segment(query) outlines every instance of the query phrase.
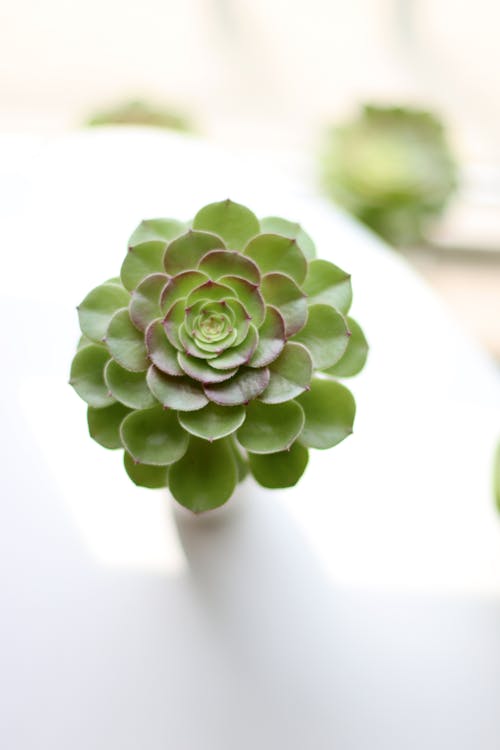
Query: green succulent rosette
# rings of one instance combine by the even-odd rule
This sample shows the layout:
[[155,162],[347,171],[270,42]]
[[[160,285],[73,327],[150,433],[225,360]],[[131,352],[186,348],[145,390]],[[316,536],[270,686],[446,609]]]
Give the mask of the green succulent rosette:
[[430,223],[442,213],[457,184],[457,170],[443,125],[434,114],[413,108],[366,105],[357,117],[346,123],[332,128],[327,136],[321,158],[322,181],[325,189],[335,201],[393,245],[408,245],[423,240]]
[[350,276],[330,262],[316,259],[313,241],[297,224],[274,216],[259,220],[248,208],[228,200],[203,207],[188,225],[171,219],[146,220],[133,232],[119,278],[109,280],[92,290],[77,308],[82,335],[71,369],[70,383],[88,406],[89,435],[107,449],[124,449],[124,468],[135,485],[153,488],[168,486],[178,502],[197,513],[223,505],[249,471],[264,487],[281,488],[295,485],[308,465],[308,448],[327,449],[351,434],[356,406],[350,391],[337,380],[357,373],[364,365],[368,348],[361,328],[348,314],[352,298]]

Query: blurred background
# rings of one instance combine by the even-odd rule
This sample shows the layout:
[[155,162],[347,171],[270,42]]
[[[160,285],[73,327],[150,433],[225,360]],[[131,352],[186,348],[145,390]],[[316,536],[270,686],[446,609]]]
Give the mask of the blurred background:
[[408,105],[432,112],[443,123],[446,140],[457,165],[457,187],[424,236],[403,243],[402,251],[449,303],[462,323],[495,357],[500,358],[500,125],[500,53],[497,42],[500,8],[493,0],[457,4],[447,0],[354,0],[350,3],[310,0],[306,6],[297,0],[185,0],[181,3],[170,0],[88,0],[84,3],[70,3],[65,0],[19,0],[15,3],[4,1],[1,7],[0,44],[0,131],[26,135],[59,133],[87,125],[127,121],[189,130],[221,143],[272,151],[274,160],[291,163],[321,183],[325,138],[331,127],[353,119],[365,102],[391,107]]

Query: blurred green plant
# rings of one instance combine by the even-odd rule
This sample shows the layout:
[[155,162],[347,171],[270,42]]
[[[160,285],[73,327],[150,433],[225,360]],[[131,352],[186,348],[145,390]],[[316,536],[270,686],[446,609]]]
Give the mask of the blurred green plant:
[[187,132],[191,132],[193,128],[188,118],[181,114],[172,110],[155,106],[143,100],[132,100],[99,112],[91,116],[87,123],[89,126],[118,125],[131,125],[155,127]]
[[248,208],[228,200],[203,207],[188,225],[172,219],[145,219],[132,234],[120,275],[93,289],[77,308],[82,335],[71,368],[70,384],[88,405],[87,419],[90,436],[107,449],[124,449],[125,470],[135,484],[151,488],[168,486],[176,500],[196,513],[223,505],[249,471],[263,487],[282,488],[297,484],[308,463],[308,448],[325,449],[335,446],[352,432],[356,404],[350,391],[336,379],[356,375],[366,363],[368,345],[360,327],[348,314],[352,299],[351,277],[329,261],[316,259],[313,241],[299,225],[274,216],[259,220]]
[[327,134],[321,157],[321,179],[325,190],[335,201],[390,243],[399,246],[411,245],[423,240],[429,226],[443,211],[457,184],[457,171],[442,123],[433,113],[412,108],[365,105],[355,119],[332,128]]

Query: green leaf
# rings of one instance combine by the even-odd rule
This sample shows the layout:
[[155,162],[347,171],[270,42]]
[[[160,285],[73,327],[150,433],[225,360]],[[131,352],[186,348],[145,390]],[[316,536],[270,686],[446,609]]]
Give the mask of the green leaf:
[[265,303],[258,287],[245,279],[234,276],[224,276],[219,279],[219,283],[231,288],[235,296],[242,304],[250,317],[253,324],[259,328],[264,320],[265,314]]
[[[185,374],[201,383],[216,383],[223,382],[231,377],[237,372],[237,368],[225,370],[215,370],[206,362],[183,353],[179,351],[178,356],[178,362]],[[210,363],[214,361],[213,358]]]
[[221,341],[213,343],[208,343],[200,338],[195,341],[184,324],[179,327],[179,338],[184,351],[190,356],[210,360],[216,357],[216,356],[234,343],[237,333],[235,329],[231,332]]
[[212,403],[210,403],[199,411],[187,413],[178,413],[180,423],[188,432],[197,437],[207,440],[215,440],[228,436],[237,430],[241,425],[245,418],[245,410],[244,406],[224,407]]
[[109,359],[109,354],[103,346],[92,344],[81,349],[76,353],[71,366],[70,383],[79,396],[90,406],[97,408],[103,408],[113,404],[115,400],[108,392],[108,388],[104,380],[104,368]]
[[212,249],[224,249],[225,245],[220,236],[211,233],[198,231],[189,230],[187,233],[172,241],[168,246],[164,255],[164,267],[168,274],[173,276],[183,271],[195,269],[203,256]]
[[185,299],[191,291],[209,280],[208,276],[199,271],[193,270],[183,272],[174,277],[169,280],[162,293],[160,301],[161,309],[166,314],[177,301]]
[[144,410],[134,411],[123,420],[120,430],[122,442],[134,461],[157,466],[163,466],[171,464],[180,459],[186,453],[188,442],[188,436],[179,423],[175,412],[165,411],[162,407],[158,406]]
[[269,365],[270,375],[270,381],[267,388],[260,397],[261,401],[272,404],[280,403],[291,400],[309,388],[313,370],[312,360],[308,351],[303,345],[289,341],[277,359]]
[[214,232],[222,237],[229,248],[235,250],[241,250],[250,238],[259,233],[260,227],[257,217],[246,207],[229,200],[210,204],[202,208],[195,216],[193,226],[198,229]]
[[181,352],[184,348],[179,336],[181,326],[183,325],[186,314],[185,309],[186,305],[184,300],[180,299],[171,306],[163,321],[163,325],[166,336],[171,345]]
[[250,324],[247,336],[240,344],[228,349],[222,354],[210,360],[210,366],[219,370],[225,371],[229,368],[234,368],[248,363],[252,355],[256,348],[258,341],[258,334],[256,328]]
[[104,372],[104,378],[110,392],[117,401],[132,409],[145,409],[153,406],[158,403],[150,391],[147,384],[145,372],[132,372],[123,368],[114,360],[110,360],[106,366]]
[[116,312],[111,320],[106,333],[105,341],[109,351],[114,359],[124,368],[136,372],[145,371],[149,365],[143,334],[137,330],[130,320],[129,312],[126,308]]
[[150,324],[146,330],[145,335],[145,342],[148,355],[151,362],[160,370],[170,375],[177,376],[183,375],[183,371],[179,365],[177,358],[178,351],[172,345],[167,338],[162,319],[157,319]]
[[309,304],[326,304],[334,307],[344,313],[347,313],[352,303],[352,294],[351,279],[350,275],[333,264],[327,261],[318,259],[312,261],[309,265],[308,272],[304,283],[303,288],[307,295]]
[[244,250],[244,254],[252,259],[259,267],[263,274],[277,272],[290,276],[299,286],[304,281],[307,271],[307,262],[295,239],[291,239],[275,234],[261,234],[249,241]]
[[190,307],[199,301],[204,300],[213,302],[225,300],[234,296],[234,294],[230,287],[220,284],[209,279],[208,281],[194,289],[189,295],[186,300],[187,307]]
[[301,432],[304,424],[304,414],[302,409],[296,401],[291,401],[281,404],[266,404],[259,401],[253,401],[247,407],[246,419],[242,426],[237,433],[237,439],[242,446],[251,453],[273,453],[286,450],[291,446]]
[[131,411],[120,403],[115,403],[110,406],[104,408],[96,409],[92,407],[88,407],[87,414],[87,421],[90,436],[97,442],[104,447],[108,449],[117,449],[123,447],[121,442],[120,433],[120,425],[123,420]]
[[124,288],[108,282],[93,289],[85,298],[77,308],[80,327],[83,333],[90,339],[100,343],[105,335],[109,323],[115,312],[119,309],[128,305],[130,300],[130,295]]
[[308,463],[308,450],[296,441],[288,450],[270,454],[261,454],[249,453],[249,460],[251,472],[258,483],[263,486],[272,489],[292,487],[299,481]]
[[163,488],[168,485],[168,466],[154,466],[141,463],[135,463],[130,454],[124,451],[124,466],[127,473],[132,482],[138,486],[152,489]]
[[291,239],[296,239],[298,245],[305,257],[309,260],[314,259],[316,252],[314,243],[310,236],[302,229],[301,225],[279,217],[270,216],[260,220],[262,232],[280,234]]
[[305,425],[299,439],[304,446],[319,449],[331,448],[352,433],[353,424],[355,415],[355,401],[349,390],[342,385],[332,380],[314,378],[310,390],[297,398],[304,411],[305,417]]
[[228,441],[232,450],[234,458],[236,462],[238,473],[238,482],[243,481],[248,474],[249,470],[248,462],[246,456],[246,452],[243,456],[243,452],[238,445],[236,440],[234,436],[231,436]]
[[337,364],[324,371],[336,377],[349,377],[357,375],[363,368],[366,362],[369,348],[367,341],[361,328],[354,319],[347,317],[347,324],[351,333],[346,351]]
[[248,364],[252,367],[261,367],[269,364],[277,358],[283,349],[285,344],[285,324],[280,312],[274,307],[269,304],[266,308],[266,315],[263,323],[259,330],[259,340],[258,345],[253,355]]
[[167,242],[185,231],[185,224],[177,220],[166,218],[151,219],[143,220],[134,231],[128,242],[128,247],[133,247],[144,242],[155,241],[161,241],[164,247]]
[[77,350],[79,350],[89,345],[92,345],[96,342],[94,342],[82,333],[77,345]]
[[246,404],[254,399],[262,393],[268,385],[270,376],[268,368],[254,369],[240,368],[237,374],[232,378],[224,383],[204,386],[204,390],[207,397],[213,402],[223,406],[232,406]]
[[159,317],[161,313],[160,304],[160,296],[167,283],[168,278],[165,274],[157,273],[148,276],[144,278],[132,293],[131,299],[129,305],[129,313],[131,321],[138,330],[142,332],[145,330],[151,321]]
[[260,280],[260,273],[258,267],[254,262],[237,251],[229,250],[214,250],[207,253],[200,261],[198,266],[199,270],[205,272],[212,280],[218,280],[220,277],[229,275],[244,278],[252,284],[259,284]]
[[307,301],[305,295],[296,283],[288,276],[278,273],[270,273],[263,277],[261,287],[262,293],[266,302],[278,309],[285,323],[285,334],[287,338],[300,330],[305,324],[307,317]]
[[316,369],[324,369],[332,366],[338,362],[344,354],[347,348],[349,340],[349,332],[345,318],[335,309],[326,305],[313,305],[309,310],[307,322],[300,332],[293,337],[294,341],[304,344],[309,351]]
[[126,256],[121,266],[120,277],[124,287],[131,291],[147,276],[156,273],[164,273],[163,260],[163,255],[165,247],[165,242],[153,240],[139,244],[129,248]]
[[200,409],[208,403],[208,399],[199,386],[187,378],[179,377],[173,377],[162,372],[152,365],[149,369],[147,375],[147,382],[151,391],[164,407],[181,411],[192,411]]
[[192,437],[189,441],[189,446],[185,456],[170,468],[169,475],[169,485],[171,493],[178,502],[193,512],[198,513],[216,508],[224,504],[231,496],[238,481],[238,472],[232,449],[228,439],[218,440],[212,443]]

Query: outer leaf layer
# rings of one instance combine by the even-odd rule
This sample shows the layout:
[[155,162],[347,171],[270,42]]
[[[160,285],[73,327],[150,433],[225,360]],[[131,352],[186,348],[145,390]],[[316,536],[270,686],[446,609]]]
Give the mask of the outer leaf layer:
[[135,461],[156,466],[163,466],[171,464],[179,460],[186,453],[188,442],[188,436],[181,427],[175,413],[163,410],[160,406],[144,410],[134,411],[125,418],[121,425],[120,431],[122,443]]
[[269,405],[258,401],[254,401],[247,406],[246,418],[244,423],[237,433],[238,440],[243,447],[250,452],[259,453],[273,453],[286,450],[292,445],[302,430],[304,423],[304,415],[301,407],[294,400],[283,404]]
[[265,487],[273,489],[290,487],[295,485],[301,477],[304,472],[308,462],[308,450],[296,441],[289,450],[270,454],[259,454],[249,453],[249,460],[251,472],[259,484]]
[[215,440],[229,435],[236,431],[241,425],[245,418],[245,410],[243,406],[227,407],[223,407],[210,403],[202,409],[194,412],[186,413],[179,413],[179,422],[188,432],[197,437],[207,440]]
[[369,348],[367,341],[361,328],[354,319],[347,317],[347,323],[351,334],[346,351],[337,364],[324,371],[336,377],[349,377],[357,375],[363,368],[366,362]]
[[350,334],[345,318],[333,308],[326,305],[315,305],[310,308],[307,322],[300,332],[294,336],[294,341],[301,343],[309,350],[315,369],[323,369],[332,366],[338,362],[344,354],[347,348]]
[[234,250],[241,250],[251,237],[259,233],[260,227],[257,217],[249,209],[228,199],[224,201],[207,205],[196,214],[193,223],[194,228],[216,233],[225,240],[227,247]]
[[87,411],[87,421],[90,436],[97,442],[104,447],[108,449],[118,449],[123,447],[121,442],[120,433],[120,426],[122,421],[131,411],[121,404],[116,403],[102,409],[96,409],[90,406]]
[[80,349],[75,356],[71,366],[70,383],[81,398],[90,406],[97,408],[104,408],[115,402],[114,398],[109,394],[107,385],[104,380],[104,368],[109,358],[109,354],[103,346],[92,344]]
[[228,438],[211,443],[191,436],[186,455],[169,469],[169,487],[175,499],[181,504],[190,510],[196,513],[213,509],[222,505],[230,498],[236,486],[238,479],[238,472],[233,452]]
[[319,449],[331,448],[352,433],[352,429],[355,415],[355,404],[353,396],[348,389],[335,381],[315,378],[312,382],[310,391],[299,396],[297,400],[304,410],[305,418],[304,427],[299,439],[304,446]]
[[155,466],[138,463],[135,463],[130,454],[125,451],[124,456],[124,467],[130,479],[138,486],[153,489],[167,487],[167,480],[168,466]]
[[92,290],[84,299],[78,307],[78,312],[80,327],[83,333],[90,339],[96,342],[101,342],[105,334],[110,321],[116,311],[128,305],[130,298],[129,293],[122,287],[114,283],[108,282]]

